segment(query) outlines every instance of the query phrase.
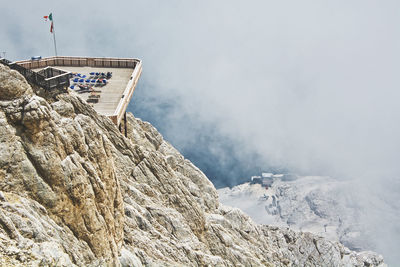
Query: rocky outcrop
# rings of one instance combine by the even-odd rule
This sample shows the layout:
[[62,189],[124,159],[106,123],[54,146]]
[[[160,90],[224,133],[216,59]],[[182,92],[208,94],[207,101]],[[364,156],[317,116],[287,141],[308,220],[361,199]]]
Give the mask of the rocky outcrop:
[[[55,225],[61,226],[65,232],[65,237],[72,242],[62,242],[63,236],[56,233],[49,235],[61,239],[56,241],[60,245],[74,248],[77,244],[86,248],[84,253],[70,253],[73,262],[82,263],[99,258],[112,259],[117,260],[123,237],[123,208],[121,190],[114,169],[114,162],[110,160],[112,149],[106,136],[97,131],[93,121],[86,116],[73,113],[73,106],[61,100],[51,104],[38,95],[26,95],[7,101],[1,101],[0,121],[2,132],[0,137],[1,165],[0,186],[1,190],[14,196],[18,196],[34,201],[43,209]],[[18,220],[12,223],[18,229],[17,225],[31,220],[22,214],[30,214],[27,209],[17,216]],[[28,237],[45,241],[48,237],[48,232],[30,233]],[[22,82],[22,77],[18,77],[21,81],[13,82],[15,91]],[[5,210],[5,217],[14,218],[9,210]],[[9,202],[5,193],[5,203]],[[44,214],[38,213],[39,218]],[[38,227],[38,231],[43,228]]]
[[0,96],[0,227],[0,265],[19,265],[96,266],[108,264],[128,266],[370,266],[383,264],[383,258],[373,253],[357,253],[350,251],[337,242],[331,242],[308,233],[297,233],[288,229],[257,225],[246,215],[239,210],[220,205],[216,190],[204,174],[167,142],[150,124],[128,115],[128,139],[123,136],[109,119],[98,114],[78,97],[68,93],[45,99],[32,93],[31,88],[21,89],[20,85],[26,83],[20,75],[3,67],[0,71],[2,79],[7,81],[7,86],[0,85],[1,89],[11,93]]
[[22,78],[20,74],[16,70],[11,70],[7,67],[0,64],[0,94],[2,100],[9,100],[14,99],[23,95],[28,94],[26,95],[32,94],[32,90],[26,80]]

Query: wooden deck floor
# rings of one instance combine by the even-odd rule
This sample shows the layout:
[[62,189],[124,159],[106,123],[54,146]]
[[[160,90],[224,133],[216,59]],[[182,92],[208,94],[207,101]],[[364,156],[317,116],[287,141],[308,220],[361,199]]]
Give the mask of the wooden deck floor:
[[[88,67],[74,67],[58,66],[54,66],[55,68],[67,71],[74,72],[89,76],[89,72],[101,72],[105,73],[109,71],[113,74],[108,84],[102,87],[93,87],[97,90],[101,90],[99,101],[98,103],[92,104],[95,110],[100,114],[108,116],[112,116],[116,110],[132,74],[133,69],[129,68],[110,68]],[[86,101],[90,93],[77,94],[78,95]]]

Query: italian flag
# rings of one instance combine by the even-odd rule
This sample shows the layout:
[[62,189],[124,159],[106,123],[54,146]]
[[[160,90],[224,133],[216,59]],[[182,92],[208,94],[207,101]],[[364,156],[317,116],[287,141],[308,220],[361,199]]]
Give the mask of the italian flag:
[[50,20],[51,22],[50,32],[53,33],[54,28],[53,23],[52,13],[51,12],[48,16],[44,16],[42,17],[46,20],[44,21]]

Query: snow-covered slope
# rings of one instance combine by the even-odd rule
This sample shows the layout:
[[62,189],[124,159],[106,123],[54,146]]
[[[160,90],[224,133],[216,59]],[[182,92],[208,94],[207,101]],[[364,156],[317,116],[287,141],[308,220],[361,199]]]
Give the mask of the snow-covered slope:
[[308,231],[335,241],[339,241],[353,250],[372,249],[373,247],[368,241],[368,232],[359,222],[359,214],[361,210],[357,202],[353,199],[351,195],[341,193],[345,188],[349,188],[351,184],[328,177],[316,176],[304,176],[292,181],[283,181],[277,178],[271,186],[267,189],[260,184],[245,183],[231,188],[223,188],[218,190],[221,203],[231,206],[239,208],[252,217],[252,219],[258,223],[280,226],[288,226],[293,229],[304,231]]

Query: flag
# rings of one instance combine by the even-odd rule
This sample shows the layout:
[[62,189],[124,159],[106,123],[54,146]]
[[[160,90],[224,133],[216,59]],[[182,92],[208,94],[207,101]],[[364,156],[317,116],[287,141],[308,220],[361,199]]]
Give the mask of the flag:
[[47,20],[51,21],[51,23],[50,32],[53,33],[54,29],[52,14],[51,12],[48,16],[43,16],[43,17],[45,20],[46,22]]
[[50,21],[52,21],[52,13],[48,14],[50,15],[44,16],[43,17],[45,20],[46,22],[49,18]]

